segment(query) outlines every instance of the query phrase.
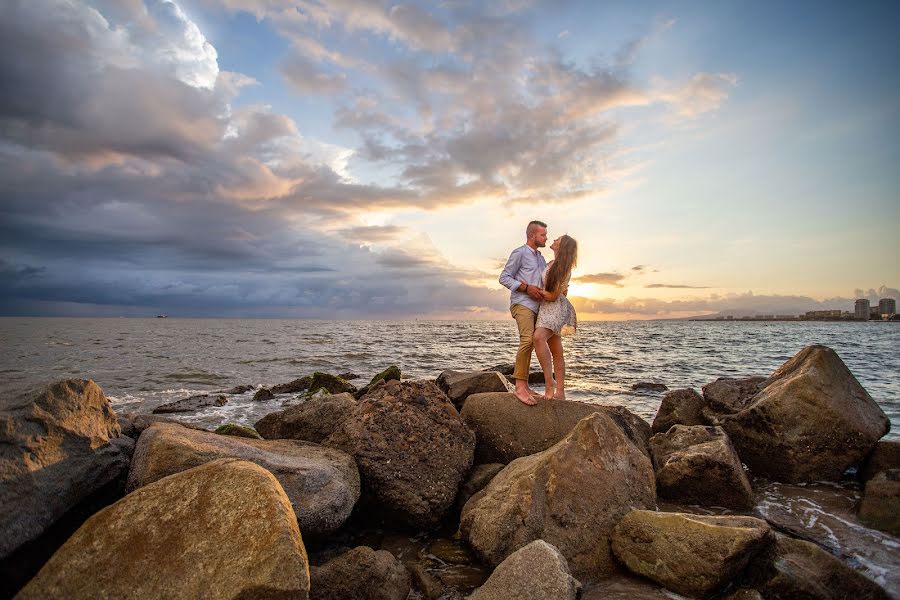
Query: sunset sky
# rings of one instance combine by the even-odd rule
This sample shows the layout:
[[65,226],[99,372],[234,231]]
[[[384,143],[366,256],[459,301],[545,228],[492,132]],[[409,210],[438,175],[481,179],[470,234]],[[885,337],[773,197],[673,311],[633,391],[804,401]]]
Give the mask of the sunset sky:
[[582,319],[666,318],[734,311],[792,313],[828,307],[852,311],[854,297],[900,297],[900,2],[600,2],[504,0],[407,3],[352,0],[10,0],[0,13],[0,315],[309,317],[314,318],[508,318],[508,293],[496,280],[510,251],[524,242],[524,227],[531,218],[548,221],[550,240],[566,232],[580,242],[580,257],[570,293]]

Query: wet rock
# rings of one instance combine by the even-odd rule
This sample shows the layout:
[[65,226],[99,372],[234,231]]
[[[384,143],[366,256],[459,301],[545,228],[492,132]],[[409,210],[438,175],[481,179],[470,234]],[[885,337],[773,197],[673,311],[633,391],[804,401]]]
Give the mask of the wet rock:
[[222,458],[239,458],[251,461],[270,471],[277,478],[292,504],[301,530],[310,534],[328,533],[340,527],[349,515],[360,493],[359,475],[351,457],[337,450],[298,440],[258,440],[217,435],[213,433],[192,430],[169,424],[157,424],[144,431],[138,441],[128,478],[128,490],[135,490],[170,475]]
[[403,600],[407,598],[411,587],[410,576],[405,566],[386,551],[377,551],[365,546],[360,546],[333,559],[321,566],[310,568],[310,600]]
[[309,390],[313,380],[313,376],[305,376],[286,383],[278,384],[271,388],[271,392],[274,394],[300,393]]
[[474,466],[463,484],[460,488],[456,502],[457,510],[461,511],[467,501],[474,495],[485,487],[505,466],[503,463],[490,463]]
[[900,469],[900,442],[894,441],[882,440],[877,443],[872,451],[867,457],[860,468],[859,477],[861,481],[866,482],[880,472],[892,469]]
[[775,533],[775,542],[753,560],[741,580],[743,586],[757,589],[764,598],[800,598],[812,600],[832,600],[847,599],[886,600],[890,597],[882,588],[814,544]]
[[285,410],[268,414],[255,424],[255,428],[265,439],[297,439],[320,443],[331,434],[340,423],[350,415],[357,403],[350,393],[330,394],[317,396],[299,405],[290,407]]
[[789,482],[824,480],[838,480],[847,468],[860,462],[889,429],[890,425],[884,413],[857,381],[834,351],[824,346],[813,345],[805,348],[775,372],[764,389],[755,396],[748,407],[734,414],[721,416],[718,423],[725,429],[741,458],[754,474]]
[[241,395],[255,389],[255,386],[249,385],[238,385],[221,393],[232,395]]
[[586,583],[580,600],[672,600],[672,593],[650,580],[640,577],[628,575],[617,575],[594,582]]
[[308,390],[308,394],[313,394],[322,389],[326,390],[331,394],[338,394],[346,392],[352,393],[356,391],[356,387],[345,380],[337,376],[319,372],[315,372],[312,377]]
[[558,401],[540,402],[535,406],[527,406],[517,400],[512,393],[495,393],[475,394],[469,397],[461,413],[463,420],[476,433],[477,441],[475,456],[475,464],[504,463],[548,449],[566,436],[580,420],[596,412],[607,414],[631,439],[649,457],[647,445],[651,430],[647,423],[623,407],[610,407],[571,401]]
[[71,509],[118,480],[127,472],[133,444],[131,438],[121,437],[121,428],[109,401],[97,384],[90,380],[68,379],[50,385],[31,388],[16,396],[5,396],[0,414],[0,525],[0,558],[6,557],[26,542],[36,539]]
[[356,379],[359,379],[361,376],[352,372],[346,372],[338,374],[338,378],[339,377],[348,381]]
[[718,427],[673,425],[667,432],[654,435],[649,441],[655,472],[658,496],[677,502],[724,507],[740,510],[749,510],[754,507],[752,486],[733,447],[724,431]]
[[631,389],[634,391],[661,392],[666,392],[669,388],[665,384],[652,382],[639,382],[632,385]]
[[22,600],[56,598],[308,598],[308,567],[304,545],[290,504],[277,480],[263,468],[245,461],[224,458],[147,485],[93,516],[65,543],[18,596]]
[[731,414],[742,410],[748,406],[753,398],[764,386],[767,380],[765,377],[750,377],[748,378],[720,378],[702,387],[703,397],[713,412],[720,414]]
[[692,388],[671,391],[665,394],[652,424],[652,433],[663,433],[676,424],[691,426],[708,424],[701,411],[707,406],[702,397]]
[[216,428],[213,432],[220,435],[224,435],[254,439],[264,439],[252,428],[234,424],[226,424]]
[[274,398],[275,394],[268,388],[262,387],[255,393],[253,397],[253,401],[260,402],[269,400]]
[[[482,369],[482,371],[486,372],[490,371],[497,372],[510,379],[513,374],[515,369],[514,363],[503,363],[490,368]],[[543,371],[532,371],[529,373],[528,382],[530,384],[543,384],[544,380]]]
[[536,540],[513,553],[500,564],[486,582],[470,596],[470,600],[506,600],[510,598],[528,598],[534,600],[575,600],[582,585],[571,576],[566,559],[557,548],[542,540]]
[[444,595],[445,587],[439,579],[428,572],[424,566],[418,563],[413,563],[409,565],[409,571],[416,590],[417,588],[427,600],[437,600]]
[[225,395],[218,395],[200,394],[162,405],[152,410],[153,414],[164,414],[194,412],[206,408],[224,406],[229,401]]
[[323,443],[345,451],[355,459],[359,467],[366,502],[381,516],[406,525],[428,527],[438,522],[452,505],[461,482],[471,467],[476,437],[464,424],[450,401],[432,381],[389,381],[378,385],[361,399],[351,413]]
[[750,517],[728,516],[704,516],[681,513],[660,513],[653,511],[637,510],[628,513],[616,527],[612,539],[612,549],[618,559],[632,572],[647,577],[676,592],[693,597],[703,597],[719,590],[739,575],[755,555],[772,542],[772,533],[765,521]]
[[507,392],[506,383],[497,372],[471,371],[473,372],[445,370],[437,378],[437,384],[459,409],[471,394],[494,392]]
[[613,573],[615,569],[609,547],[609,537],[622,516],[633,508],[651,508],[655,506],[654,478],[650,460],[608,415],[602,413],[594,413],[579,422],[569,434],[548,450],[515,460],[494,477],[490,483],[467,502],[461,517],[460,532],[467,542],[485,562],[496,566],[512,553],[539,538],[555,546],[566,558],[575,577],[593,579]]
[[865,490],[858,514],[861,522],[868,526],[891,534],[900,537],[900,469],[890,469],[879,473],[865,483]]
[[401,371],[399,367],[395,365],[393,365],[374,376],[368,385],[372,386],[381,381],[385,381],[385,382],[393,380],[400,381],[401,379]]

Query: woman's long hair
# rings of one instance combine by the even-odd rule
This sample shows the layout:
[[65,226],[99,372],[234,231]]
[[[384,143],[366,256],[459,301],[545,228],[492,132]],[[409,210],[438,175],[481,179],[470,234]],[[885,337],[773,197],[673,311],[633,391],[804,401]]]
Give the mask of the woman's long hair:
[[578,246],[575,239],[567,235],[563,235],[560,239],[559,250],[553,263],[548,270],[546,284],[546,291],[553,293],[565,282],[572,270],[577,265],[577,254]]

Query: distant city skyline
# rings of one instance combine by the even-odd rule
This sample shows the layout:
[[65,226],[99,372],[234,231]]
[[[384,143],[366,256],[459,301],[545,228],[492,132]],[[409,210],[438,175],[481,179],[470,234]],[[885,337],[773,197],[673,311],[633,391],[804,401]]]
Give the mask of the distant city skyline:
[[0,315],[149,316],[508,319],[508,293],[496,280],[510,251],[524,242],[524,224],[534,218],[548,222],[550,239],[567,232],[581,243],[570,294],[582,320],[680,318],[730,311],[787,314],[852,306],[856,299],[900,298],[900,170],[900,82],[897,2],[690,3],[652,2],[375,2],[359,0],[12,0],[0,16]]

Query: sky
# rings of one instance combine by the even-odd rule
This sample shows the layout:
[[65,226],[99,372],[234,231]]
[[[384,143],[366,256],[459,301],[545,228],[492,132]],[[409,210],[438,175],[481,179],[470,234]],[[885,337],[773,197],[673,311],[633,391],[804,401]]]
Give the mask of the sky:
[[900,297],[900,50],[898,2],[608,1],[450,0],[420,3],[349,0],[7,0],[0,19],[0,315],[264,317],[347,319],[508,319],[509,292],[498,283],[500,270],[532,218],[548,222],[550,240],[567,233],[579,241],[579,257],[569,294],[582,320],[652,319],[735,313],[793,314],[820,309],[853,310],[854,298]]

